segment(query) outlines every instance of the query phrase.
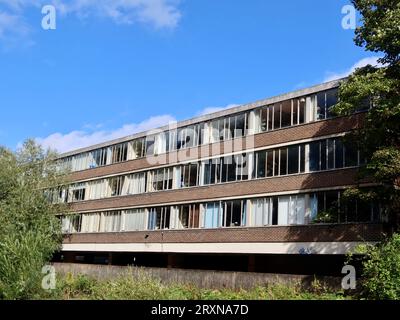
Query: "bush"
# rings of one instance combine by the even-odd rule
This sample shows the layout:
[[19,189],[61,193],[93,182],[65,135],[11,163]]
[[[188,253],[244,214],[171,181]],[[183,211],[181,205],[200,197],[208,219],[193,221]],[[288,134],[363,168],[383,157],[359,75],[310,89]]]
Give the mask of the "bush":
[[395,234],[386,241],[376,246],[365,246],[361,248],[360,253],[364,253],[366,255],[366,259],[363,263],[363,284],[364,294],[367,298],[374,299],[381,299],[400,300],[400,234]]
[[42,293],[42,268],[52,257],[53,253],[59,249],[62,243],[61,230],[61,225],[55,214],[63,207],[58,207],[51,204],[43,191],[50,186],[58,185],[62,180],[62,175],[57,174],[54,162],[55,154],[50,152],[45,152],[32,141],[27,141],[22,149],[15,153],[0,147],[0,299],[14,300],[19,299],[30,299]]

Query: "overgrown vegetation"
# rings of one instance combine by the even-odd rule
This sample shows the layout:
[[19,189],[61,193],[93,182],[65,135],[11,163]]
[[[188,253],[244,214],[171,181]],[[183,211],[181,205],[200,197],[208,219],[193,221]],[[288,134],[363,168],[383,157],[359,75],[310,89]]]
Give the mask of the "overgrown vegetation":
[[65,177],[56,171],[54,160],[57,156],[51,151],[46,152],[34,142],[29,140],[23,146],[20,150],[14,153],[4,148],[0,148],[0,299],[28,299],[41,292],[42,268],[51,258],[54,252],[60,249],[62,240],[60,223],[56,216],[64,208],[50,204],[43,191],[48,187],[60,184]]
[[316,281],[310,290],[304,290],[300,284],[296,285],[288,285],[278,284],[261,287],[257,287],[251,290],[238,290],[222,289],[218,290],[206,289],[202,289],[192,285],[174,284],[163,284],[160,280],[154,279],[142,274],[137,277],[127,274],[113,280],[107,280],[101,281],[82,275],[75,276],[71,274],[67,274],[64,278],[58,278],[56,290],[43,294],[41,298],[48,299],[120,300],[338,300],[347,299],[342,292],[336,293],[331,292]]
[[362,295],[368,298],[383,300],[381,299],[400,300],[400,234],[396,234],[377,246],[369,245],[361,246],[358,250],[358,252],[364,255],[365,259],[363,263],[363,273],[362,284],[363,290]]

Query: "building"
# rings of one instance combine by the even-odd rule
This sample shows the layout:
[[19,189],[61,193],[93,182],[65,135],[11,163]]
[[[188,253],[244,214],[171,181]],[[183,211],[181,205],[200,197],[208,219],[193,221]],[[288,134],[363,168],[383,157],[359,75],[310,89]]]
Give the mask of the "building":
[[[103,263],[126,265],[289,273],[311,273],[340,274],[345,254],[360,243],[381,241],[384,228],[382,210],[378,204],[341,201],[344,188],[357,184],[356,174],[365,161],[357,145],[344,139],[347,134],[362,125],[366,108],[348,117],[333,117],[329,109],[336,104],[339,81],[334,81],[186,121],[65,154],[60,157],[60,166],[71,168],[71,185],[59,188],[52,193],[53,202],[70,202],[72,213],[61,215],[65,236],[62,252],[54,259],[68,262]],[[372,185],[365,180],[365,187]]]

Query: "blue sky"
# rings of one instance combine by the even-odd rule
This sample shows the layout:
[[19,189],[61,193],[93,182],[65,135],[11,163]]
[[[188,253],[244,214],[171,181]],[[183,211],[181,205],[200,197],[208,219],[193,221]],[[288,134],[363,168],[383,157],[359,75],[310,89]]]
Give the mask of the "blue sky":
[[[344,30],[341,25],[343,6],[350,2],[345,0],[284,0],[276,1],[254,0],[91,0],[0,0],[0,144],[13,148],[28,137],[38,138],[43,144],[64,151],[114,138],[164,124],[172,120],[182,120],[216,108],[245,103],[312,85],[348,73],[352,67],[374,60],[375,55],[353,45],[353,30]],[[42,5],[55,3],[57,15],[57,29],[44,31],[41,27]]]

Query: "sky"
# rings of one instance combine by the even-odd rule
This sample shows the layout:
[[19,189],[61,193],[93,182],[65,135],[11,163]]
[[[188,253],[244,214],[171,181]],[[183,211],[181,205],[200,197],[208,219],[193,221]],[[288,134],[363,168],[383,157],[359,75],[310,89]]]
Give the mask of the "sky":
[[[358,47],[353,43],[354,31],[342,28],[342,7],[350,3],[346,0],[284,0],[276,1],[252,0],[0,0],[0,144],[15,150],[26,138],[34,138],[45,147],[51,147],[63,152],[110,140],[224,108],[251,102],[320,83],[347,75],[356,67],[375,62],[378,55]],[[54,5],[56,16],[56,28],[49,30],[42,29],[43,5]]]

